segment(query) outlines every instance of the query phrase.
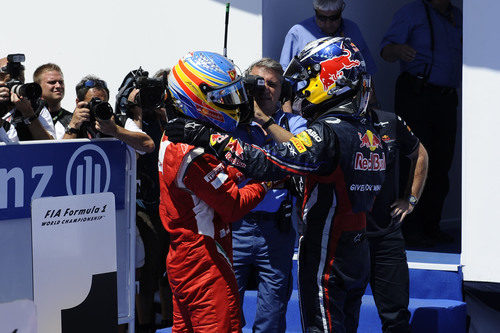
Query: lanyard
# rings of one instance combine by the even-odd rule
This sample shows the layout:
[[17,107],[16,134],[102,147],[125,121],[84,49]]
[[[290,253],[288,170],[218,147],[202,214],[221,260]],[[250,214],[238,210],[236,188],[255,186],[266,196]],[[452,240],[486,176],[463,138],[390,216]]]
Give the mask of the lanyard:
[[60,110],[56,116],[52,117],[53,122],[54,124],[60,119],[63,114],[63,111],[65,110],[61,109]]

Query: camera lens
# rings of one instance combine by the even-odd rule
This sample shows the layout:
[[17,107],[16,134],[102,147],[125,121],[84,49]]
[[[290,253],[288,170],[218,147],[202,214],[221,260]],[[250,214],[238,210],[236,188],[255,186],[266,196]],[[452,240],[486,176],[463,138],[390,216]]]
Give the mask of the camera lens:
[[100,99],[95,97],[93,98],[92,98],[88,104],[88,107],[93,115],[97,118],[104,120],[108,120],[112,117],[113,113],[113,110],[111,106],[108,102],[103,101]]
[[42,90],[39,84],[35,83],[29,83],[25,84],[18,84],[14,85],[11,87],[11,91],[15,93],[19,96],[25,97],[29,99],[30,100],[37,100],[40,96],[41,98]]
[[108,120],[112,117],[113,113],[113,110],[110,104],[106,102],[101,102],[100,104],[96,105],[95,110],[96,111],[94,111],[97,118],[104,120]]

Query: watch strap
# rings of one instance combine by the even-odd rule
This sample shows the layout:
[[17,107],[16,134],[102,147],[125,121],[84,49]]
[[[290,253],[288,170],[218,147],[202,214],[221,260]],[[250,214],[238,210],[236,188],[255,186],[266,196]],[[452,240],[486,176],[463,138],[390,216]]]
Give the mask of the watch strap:
[[263,125],[262,123],[262,128],[265,130],[267,130],[270,125],[271,127],[271,125],[276,123],[274,119],[271,116],[268,121],[266,121]]
[[65,133],[70,134],[78,134],[79,130],[70,126],[68,126],[65,131]]

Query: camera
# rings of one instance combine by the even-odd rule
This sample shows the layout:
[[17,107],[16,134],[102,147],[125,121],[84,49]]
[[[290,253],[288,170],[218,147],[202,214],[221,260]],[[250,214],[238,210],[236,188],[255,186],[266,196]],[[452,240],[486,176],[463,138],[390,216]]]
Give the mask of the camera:
[[91,122],[96,120],[94,119],[97,118],[104,120],[109,120],[113,115],[113,109],[109,103],[102,100],[96,97],[94,97],[89,101],[88,106],[88,108],[90,111]]
[[129,72],[123,81],[119,89],[116,99],[115,111],[122,115],[126,115],[131,118],[129,112],[129,108],[131,104],[128,100],[128,98],[133,89],[139,89],[139,93],[137,94],[134,103],[143,109],[143,115],[146,119],[150,113],[151,115],[155,109],[163,106],[166,92],[166,77],[160,78],[149,78],[149,73],[141,68],[140,66],[139,69]]
[[153,110],[157,108],[162,106],[165,95],[166,86],[162,78],[147,78],[147,71],[145,76],[141,76],[136,79],[136,88],[140,90],[136,97],[136,103],[144,109]]
[[[25,54],[9,54],[7,57],[7,63],[5,67],[0,68],[0,73],[9,74],[10,80],[4,84],[10,91],[15,93],[20,97],[27,98],[31,103],[33,110],[39,111],[44,105],[40,99],[42,92],[40,85],[36,83],[22,83],[24,66],[22,64],[25,60]],[[9,104],[11,102],[1,103],[0,108],[0,115],[3,116],[10,109]]]
[[42,91],[41,86],[36,83],[28,83],[24,84],[20,81],[13,79],[5,83],[7,87],[11,90],[9,91],[16,93],[18,96],[27,98],[31,101],[34,101],[41,97]]
[[243,78],[244,87],[248,98],[248,102],[240,106],[240,124],[247,124],[251,123],[254,116],[254,97],[258,96],[265,91],[265,80],[261,76],[253,75],[245,75]]
[[9,74],[10,80],[5,84],[10,90],[18,95],[18,96],[27,98],[31,101],[35,101],[42,96],[42,90],[39,84],[35,83],[24,83],[20,81],[24,67],[21,63],[25,61],[25,54],[9,54],[7,57],[7,65],[1,68],[0,72],[4,73]]
[[244,84],[246,92],[249,98],[250,97],[255,97],[261,94],[265,91],[265,80],[261,76],[253,75],[246,75],[243,79]]

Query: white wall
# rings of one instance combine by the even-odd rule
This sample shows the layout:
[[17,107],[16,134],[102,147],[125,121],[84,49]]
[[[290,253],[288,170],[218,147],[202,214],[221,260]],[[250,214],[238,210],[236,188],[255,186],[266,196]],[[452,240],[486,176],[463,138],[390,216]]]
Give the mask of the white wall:
[[500,283],[500,268],[498,257],[500,250],[500,212],[498,208],[500,200],[500,175],[499,171],[500,159],[498,152],[498,133],[500,126],[499,88],[500,84],[500,47],[498,43],[498,14],[500,10],[500,3],[496,0],[482,0],[478,1],[466,1],[464,5],[464,61],[463,84],[463,168],[462,181],[463,185],[462,200],[463,204],[462,213],[463,218],[462,259],[464,280]]
[[[117,1],[103,0],[70,1],[66,0],[27,0],[22,2],[10,1],[2,1],[3,27],[0,37],[0,57],[13,53],[26,53],[26,74],[27,82],[32,82],[32,72],[40,65],[47,62],[53,62],[61,66],[64,73],[66,85],[66,96],[63,101],[63,108],[73,111],[76,97],[74,88],[80,79],[87,74],[95,74],[107,81],[110,91],[112,106],[119,86],[125,75],[131,70],[141,66],[152,74],[161,68],[172,67],[178,59],[189,51],[196,50],[206,50],[222,53],[223,45],[225,10],[225,2],[214,0],[191,0],[185,1],[163,0],[144,0],[140,1],[126,0]],[[228,54],[242,69],[249,65],[252,60],[259,58],[262,52],[261,41],[261,1],[231,0],[230,25],[228,44]]]

